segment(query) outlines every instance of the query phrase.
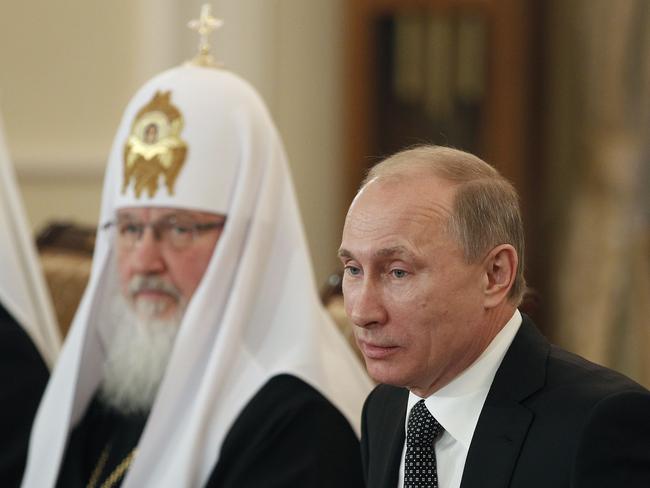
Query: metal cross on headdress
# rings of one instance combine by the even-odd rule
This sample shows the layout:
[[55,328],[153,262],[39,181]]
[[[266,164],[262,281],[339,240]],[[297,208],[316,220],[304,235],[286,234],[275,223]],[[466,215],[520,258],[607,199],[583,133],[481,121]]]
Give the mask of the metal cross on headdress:
[[212,16],[211,11],[211,6],[208,4],[202,4],[201,11],[199,19],[192,20],[188,23],[188,27],[198,32],[200,37],[199,48],[199,52],[196,57],[191,62],[201,66],[209,66],[213,67],[218,66],[210,52],[210,44],[208,38],[211,33],[223,25],[223,21]]

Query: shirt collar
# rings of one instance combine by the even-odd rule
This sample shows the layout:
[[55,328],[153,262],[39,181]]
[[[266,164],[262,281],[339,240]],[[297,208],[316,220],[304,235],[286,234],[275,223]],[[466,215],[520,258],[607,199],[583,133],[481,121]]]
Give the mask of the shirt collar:
[[[425,399],[425,404],[428,409],[449,435],[460,442],[468,451],[478,419],[492,382],[504,356],[516,334],[522,322],[520,311],[516,310],[511,318],[474,363],[448,384]],[[407,406],[408,413],[421,398],[410,391]]]

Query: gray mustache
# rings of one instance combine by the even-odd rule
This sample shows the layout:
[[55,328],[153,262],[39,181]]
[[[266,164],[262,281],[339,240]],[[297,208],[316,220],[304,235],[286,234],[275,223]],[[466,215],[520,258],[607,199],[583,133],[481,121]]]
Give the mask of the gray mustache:
[[161,291],[170,295],[177,299],[181,299],[181,292],[173,285],[156,276],[136,275],[129,281],[128,290],[129,294],[132,295],[144,290],[152,290]]

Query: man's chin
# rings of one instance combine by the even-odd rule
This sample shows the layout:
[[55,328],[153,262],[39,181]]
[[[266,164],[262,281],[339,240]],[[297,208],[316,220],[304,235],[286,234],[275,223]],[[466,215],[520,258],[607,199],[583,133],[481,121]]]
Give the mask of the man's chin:
[[133,311],[139,320],[145,321],[156,320],[163,320],[161,321],[171,320],[178,316],[179,304],[177,300],[169,296],[158,296],[139,295],[134,297],[131,303]]
[[405,386],[407,382],[404,372],[397,366],[389,360],[383,359],[375,359],[364,357],[367,373],[375,382],[397,386]]

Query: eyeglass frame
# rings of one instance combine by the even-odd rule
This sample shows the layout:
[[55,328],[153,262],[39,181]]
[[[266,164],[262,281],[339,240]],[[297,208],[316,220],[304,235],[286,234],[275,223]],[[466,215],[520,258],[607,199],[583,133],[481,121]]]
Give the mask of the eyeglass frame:
[[[181,250],[190,247],[197,239],[200,234],[212,230],[222,230],[226,223],[226,218],[218,222],[196,222],[191,219],[180,218],[176,215],[169,215],[150,222],[143,222],[128,218],[122,218],[118,217],[114,220],[108,221],[101,226],[102,230],[116,229],[116,240],[127,249],[133,249],[143,238],[147,228],[151,228],[153,236],[156,241],[166,245],[175,250]],[[189,228],[191,237],[187,243],[183,244],[175,244],[170,233],[175,226]],[[125,225],[130,225],[136,227],[137,232],[132,241],[129,242],[120,228]],[[184,225],[178,225],[180,220]],[[182,221],[187,219],[187,223]],[[164,235],[168,236],[166,239]]]

